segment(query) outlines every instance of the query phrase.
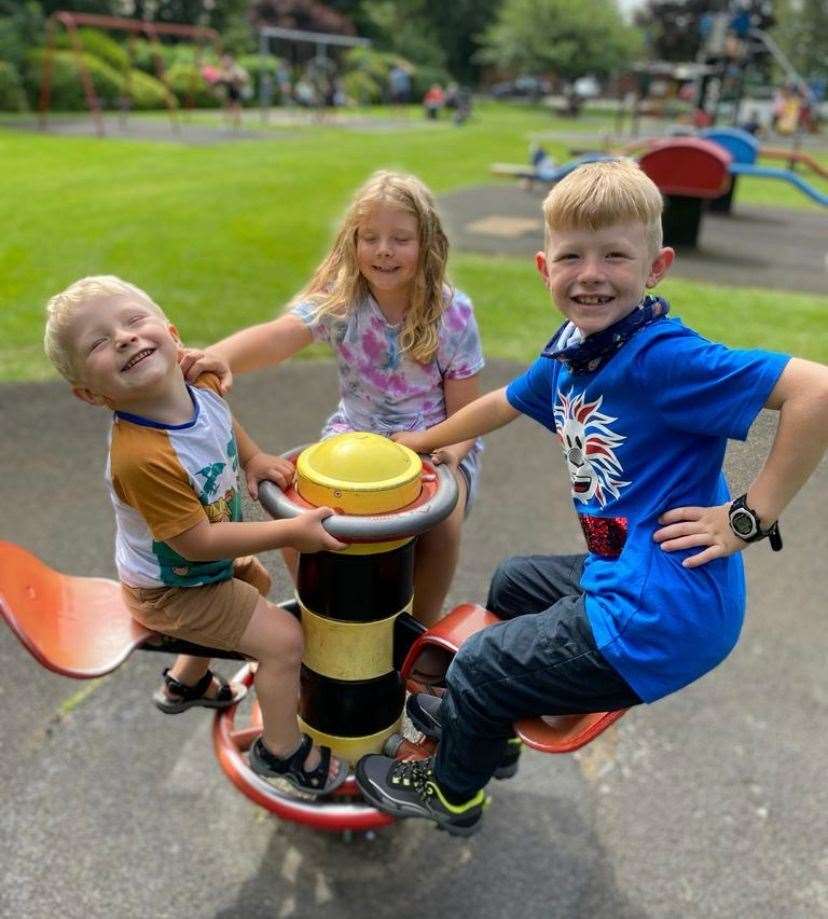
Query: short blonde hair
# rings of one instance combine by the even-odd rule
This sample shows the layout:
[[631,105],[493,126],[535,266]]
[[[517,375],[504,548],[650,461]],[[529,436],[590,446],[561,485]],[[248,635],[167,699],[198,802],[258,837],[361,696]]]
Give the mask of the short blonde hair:
[[73,343],[69,334],[71,322],[78,308],[92,300],[104,300],[120,297],[131,297],[143,303],[165,319],[165,314],[145,291],[113,275],[101,275],[82,278],[51,298],[46,305],[47,316],[44,338],[44,349],[51,362],[64,378],[73,383],[78,382],[76,369],[74,365]]
[[600,161],[579,166],[551,189],[543,204],[547,247],[552,233],[567,229],[586,229],[595,231],[617,223],[637,221],[645,225],[650,253],[654,255],[661,249],[663,242],[661,218],[663,207],[662,196],[654,182],[630,159],[621,158],[614,160]]
[[442,227],[433,196],[424,183],[415,176],[389,171],[378,171],[355,193],[330,252],[316,270],[309,283],[292,302],[308,300],[314,304],[317,316],[330,315],[343,318],[359,307],[369,293],[368,284],[359,271],[357,260],[357,241],[359,226],[377,206],[388,205],[414,217],[418,224],[419,264],[413,287],[411,304],[404,317],[400,337],[401,349],[423,364],[429,362],[437,352],[439,328],[446,302],[446,265],[448,254],[448,240]]

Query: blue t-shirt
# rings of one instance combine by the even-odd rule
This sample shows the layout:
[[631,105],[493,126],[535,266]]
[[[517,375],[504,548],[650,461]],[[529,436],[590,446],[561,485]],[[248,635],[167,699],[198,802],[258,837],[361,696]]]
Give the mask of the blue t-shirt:
[[736,643],[744,617],[745,585],[740,553],[691,569],[682,568],[681,561],[702,549],[665,552],[652,540],[661,513],[679,506],[717,506],[731,499],[722,471],[727,438],[743,440],[790,358],[759,350],[733,350],[707,340],[675,319],[662,319],[642,329],[596,372],[573,374],[557,360],[542,356],[507,387],[507,399],[515,409],[544,425],[559,438],[571,480],[573,502],[587,541],[588,554],[581,581],[587,614],[601,652],[644,701],[653,701],[690,683],[721,662]]

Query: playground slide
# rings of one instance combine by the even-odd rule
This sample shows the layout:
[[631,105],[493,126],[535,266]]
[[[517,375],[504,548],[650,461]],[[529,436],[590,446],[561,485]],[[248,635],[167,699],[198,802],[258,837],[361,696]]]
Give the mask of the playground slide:
[[772,167],[741,163],[730,163],[729,170],[731,174],[773,179],[786,182],[793,185],[818,204],[828,207],[828,194],[823,193],[792,171]]

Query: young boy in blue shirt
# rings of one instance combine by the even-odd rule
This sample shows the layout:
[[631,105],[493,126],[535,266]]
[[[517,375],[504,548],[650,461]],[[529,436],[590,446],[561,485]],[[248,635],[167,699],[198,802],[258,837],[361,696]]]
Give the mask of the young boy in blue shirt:
[[[424,816],[458,836],[479,830],[488,779],[516,771],[513,721],[525,716],[574,714],[614,710],[656,700],[692,682],[721,662],[736,644],[744,617],[745,585],[740,550],[768,536],[773,549],[781,548],[777,518],[820,461],[828,439],[828,367],[770,352],[735,350],[707,340],[668,315],[668,302],[645,293],[662,279],[675,259],[673,249],[662,247],[660,192],[634,163],[621,160],[583,165],[554,187],[544,203],[546,242],[535,263],[555,305],[567,320],[529,369],[503,389],[485,395],[428,431],[394,436],[411,448],[424,453],[495,430],[526,413],[558,437],[571,481],[572,497],[587,543],[586,555],[514,557],[503,562],[492,579],[487,606],[505,621],[473,636],[461,647],[448,672],[444,699],[422,694],[409,698],[408,711],[417,726],[440,739],[434,758],[403,763],[375,754],[362,758],[356,777],[367,799],[394,816]],[[732,502],[721,470],[728,438],[745,439],[751,424],[763,407],[780,412],[778,429],[767,460],[745,495]]]

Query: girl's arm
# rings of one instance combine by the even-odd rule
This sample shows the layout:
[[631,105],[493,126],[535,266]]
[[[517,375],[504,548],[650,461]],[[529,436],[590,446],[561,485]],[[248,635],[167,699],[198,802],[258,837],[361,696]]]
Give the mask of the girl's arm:
[[180,358],[180,365],[187,381],[194,382],[202,372],[213,372],[219,377],[222,393],[226,393],[231,386],[233,373],[242,373],[280,363],[311,343],[313,339],[312,332],[299,318],[289,313],[269,322],[243,329],[209,347],[204,351],[186,351]]
[[[778,427],[768,457],[747,492],[747,502],[756,512],[765,531],[778,517],[816,468],[828,446],[828,367],[794,358],[787,365],[764,407],[779,411]],[[711,507],[683,507],[670,510],[660,518],[661,528],[655,532],[654,539],[667,551],[699,547],[702,551],[682,561],[685,567],[692,568],[716,558],[731,555],[749,545],[734,534],[729,525],[729,504]]]
[[[451,417],[460,410],[480,397],[479,373],[464,379],[445,379],[443,384],[445,408],[447,418]],[[455,467],[460,461],[472,448],[475,442],[474,437],[459,443],[453,444],[441,450],[435,460],[439,462],[447,462]]]
[[420,453],[429,453],[442,447],[472,439],[490,432],[513,421],[521,413],[510,405],[506,397],[506,387],[486,394],[460,409],[443,422],[425,431],[394,434],[392,439]]

